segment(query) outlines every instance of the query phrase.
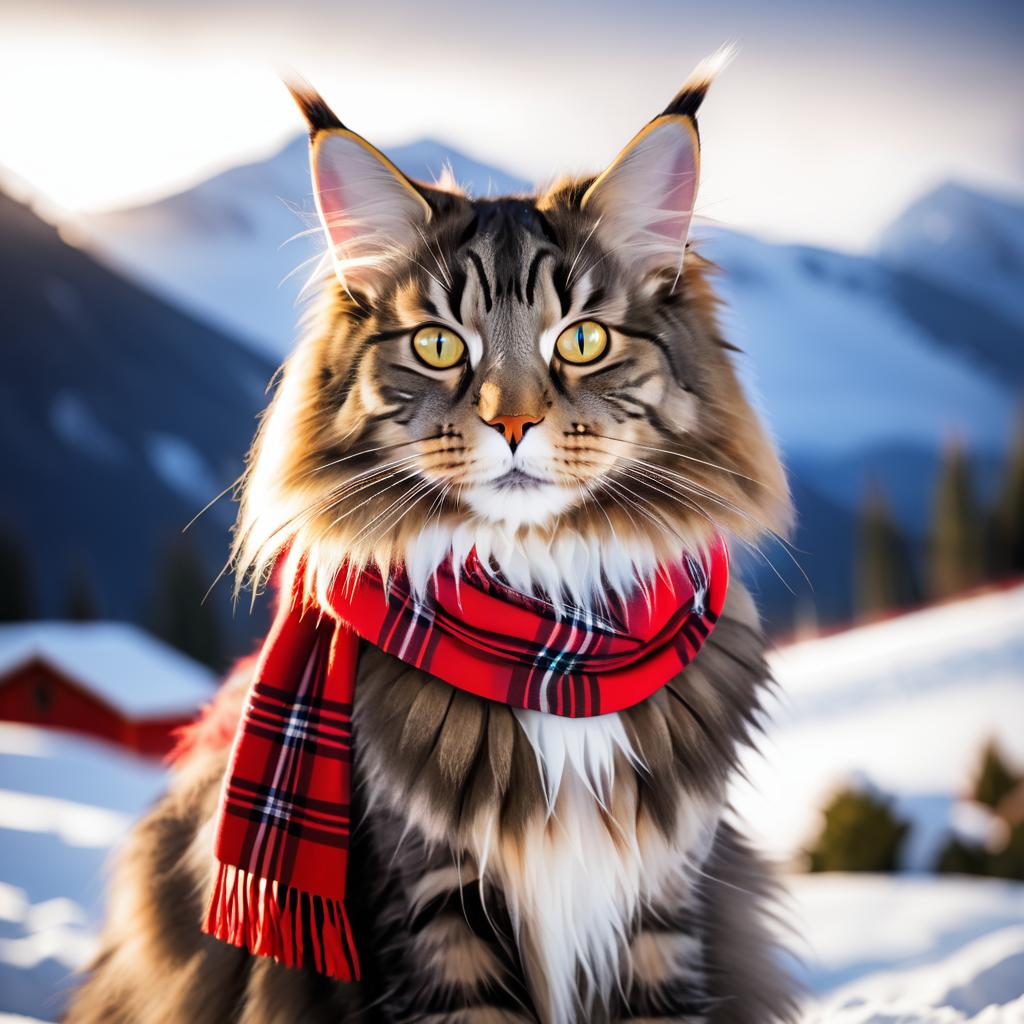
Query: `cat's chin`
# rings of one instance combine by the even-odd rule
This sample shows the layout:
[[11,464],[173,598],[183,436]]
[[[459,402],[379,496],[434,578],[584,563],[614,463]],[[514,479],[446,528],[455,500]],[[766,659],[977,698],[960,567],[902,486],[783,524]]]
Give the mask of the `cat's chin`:
[[524,474],[515,479],[505,478],[468,488],[463,493],[463,501],[482,520],[514,530],[522,526],[542,526],[550,522],[580,499],[578,494],[558,484],[541,481]]

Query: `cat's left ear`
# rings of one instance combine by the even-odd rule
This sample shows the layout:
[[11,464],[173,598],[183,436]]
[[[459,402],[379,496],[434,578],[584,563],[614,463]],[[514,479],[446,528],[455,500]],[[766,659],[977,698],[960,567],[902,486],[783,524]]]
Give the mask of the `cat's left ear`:
[[716,72],[730,57],[722,51],[700,65],[665,110],[636,135],[612,163],[588,188],[581,202],[582,208],[598,216],[597,233],[602,243],[629,264],[637,265],[646,273],[665,270],[680,271],[699,181],[700,147],[696,115]]
[[292,83],[287,85],[309,124],[311,145],[310,157],[314,193],[318,212],[332,253],[336,273],[346,286],[372,290],[375,278],[391,258],[415,245],[431,216],[431,207],[414,184],[385,156],[363,138],[346,128],[324,101],[309,85]]

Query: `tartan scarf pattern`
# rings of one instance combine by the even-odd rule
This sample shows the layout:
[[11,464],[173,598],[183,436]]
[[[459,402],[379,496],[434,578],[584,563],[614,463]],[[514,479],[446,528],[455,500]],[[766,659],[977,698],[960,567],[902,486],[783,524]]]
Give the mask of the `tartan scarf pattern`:
[[350,829],[350,792],[353,757],[351,719],[359,645],[364,641],[460,689],[513,707],[572,717],[613,713],[641,702],[684,669],[696,655],[722,612],[728,583],[728,554],[724,541],[717,539],[704,556],[661,567],[651,582],[635,588],[628,600],[609,598],[600,612],[562,608],[517,592],[481,564],[472,551],[460,572],[447,561],[436,570],[426,594],[416,595],[402,571],[386,579],[368,569],[349,582],[342,574],[322,605],[305,599],[301,566],[290,587],[282,587],[275,620],[261,651],[222,790],[215,847],[218,870],[203,929],[213,936],[290,966],[306,966],[338,980],[359,979],[358,957],[344,902]]

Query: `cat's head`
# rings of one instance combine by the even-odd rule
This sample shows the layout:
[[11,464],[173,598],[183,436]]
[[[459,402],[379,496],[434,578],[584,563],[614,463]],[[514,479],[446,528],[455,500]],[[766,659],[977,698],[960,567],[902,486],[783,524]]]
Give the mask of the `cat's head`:
[[262,577],[284,545],[304,553],[323,581],[343,566],[406,564],[419,581],[453,548],[460,558],[473,544],[521,586],[577,590],[583,577],[621,587],[662,559],[699,548],[716,531],[748,539],[786,526],[790,506],[779,460],[739,385],[716,319],[707,263],[686,243],[699,179],[697,114],[710,77],[698,72],[598,177],[560,182],[538,195],[474,200],[452,187],[414,182],[334,115],[319,96],[302,86],[294,92],[310,126],[314,194],[333,269],[320,322],[288,361],[270,412],[254,447],[236,538],[239,571]]

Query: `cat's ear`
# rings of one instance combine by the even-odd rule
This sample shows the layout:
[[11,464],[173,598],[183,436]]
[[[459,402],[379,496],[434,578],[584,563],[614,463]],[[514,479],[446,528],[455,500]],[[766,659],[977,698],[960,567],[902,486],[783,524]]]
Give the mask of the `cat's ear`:
[[680,271],[699,181],[700,149],[696,115],[714,75],[731,56],[722,51],[699,66],[665,110],[638,133],[582,196],[581,208],[598,216],[596,232],[604,245],[621,256],[625,263],[639,266],[644,272]]
[[287,85],[305,117],[310,129],[312,182],[317,208],[339,278],[348,287],[372,291],[375,278],[389,261],[405,252],[420,239],[423,228],[431,216],[431,208],[419,190],[391,161],[361,137],[346,128],[315,91],[304,83]]

